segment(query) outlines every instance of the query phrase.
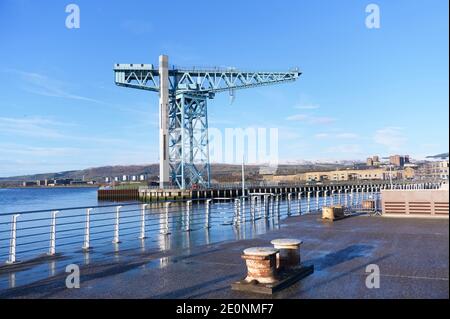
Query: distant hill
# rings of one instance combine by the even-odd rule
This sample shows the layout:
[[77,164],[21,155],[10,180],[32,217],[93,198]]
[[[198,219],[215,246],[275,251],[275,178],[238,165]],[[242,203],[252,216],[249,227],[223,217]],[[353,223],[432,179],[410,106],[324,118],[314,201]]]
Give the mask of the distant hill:
[[[149,180],[158,180],[159,172],[159,164],[150,164],[146,165],[112,166],[107,166],[83,169],[84,170],[73,170],[54,173],[47,173],[0,178],[0,182],[3,184],[14,181],[15,182],[39,180],[52,179],[76,179],[94,180],[99,182],[103,182],[105,177],[110,177],[126,175],[137,175],[146,174]],[[332,170],[338,168],[350,167],[349,165],[333,163],[307,163],[302,164],[280,164],[277,168],[276,173],[281,175],[296,174],[314,170]],[[224,182],[240,181],[241,171],[241,165],[223,164],[211,164],[211,172],[213,180]],[[245,165],[245,173],[248,180],[259,179],[265,170],[260,165]]]
[[82,170],[75,170],[52,173],[47,173],[28,175],[0,178],[0,181],[22,181],[33,180],[56,179],[82,179],[83,177],[87,180],[94,180],[101,181],[107,176],[137,175],[143,174],[147,174],[150,176],[157,176],[159,173],[159,164],[151,164],[149,165],[140,165],[118,166],[108,166],[84,169]]

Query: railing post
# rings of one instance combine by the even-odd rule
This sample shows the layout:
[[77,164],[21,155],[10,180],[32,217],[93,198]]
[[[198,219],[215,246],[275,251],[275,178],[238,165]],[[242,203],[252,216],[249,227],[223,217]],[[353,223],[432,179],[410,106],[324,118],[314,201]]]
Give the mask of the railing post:
[[344,191],[344,206],[347,207],[348,207],[348,191],[347,187]]
[[187,200],[186,213],[186,220],[185,231],[187,232],[191,231],[190,225],[191,223],[191,206],[192,202],[190,199],[188,202]]
[[164,222],[164,228],[161,228],[160,233],[163,235],[168,235],[170,234],[169,229],[169,210],[171,202],[166,202],[165,205]]
[[55,254],[56,250],[56,215],[60,212],[58,211],[53,211],[52,214],[51,228],[50,235],[50,242],[48,255],[52,256]]
[[311,209],[310,205],[311,195],[311,191],[308,191],[307,194],[307,213],[310,213],[310,207]]
[[323,200],[324,205],[322,205],[322,207],[324,206],[328,206],[328,190],[324,190],[324,202]]
[[342,199],[341,201],[342,193],[341,195],[342,191],[341,189],[340,189],[338,189],[338,205],[342,205],[341,204]]
[[334,206],[335,202],[335,192],[334,188],[331,192],[331,205]]
[[275,202],[276,209],[276,213],[278,218],[280,215],[280,196],[281,195],[277,194],[275,199],[276,203]]
[[92,210],[92,208],[88,208],[86,211],[85,230],[84,238],[84,242],[82,248],[84,250],[88,250],[90,247],[90,214]]
[[12,216],[11,233],[10,241],[9,254],[9,258],[6,263],[8,264],[12,264],[16,262],[16,248],[17,228],[17,220],[20,215],[21,214],[16,214]]
[[234,203],[234,207],[233,220],[233,224],[235,225],[239,222],[237,221],[238,219],[238,204],[239,200],[236,198],[235,197]]
[[250,209],[251,220],[254,221],[255,219],[255,210],[256,200],[256,196],[251,196],[251,200]]
[[317,191],[316,194],[316,210],[317,212],[321,209],[319,207],[320,199],[320,191]]
[[120,209],[123,207],[121,206],[117,206],[116,209],[115,220],[114,233],[114,237],[112,243],[116,244],[120,243],[119,232],[120,214]]
[[266,220],[268,218],[267,209],[268,209],[267,200],[267,195],[262,195],[263,212],[263,216]]
[[353,193],[354,189],[352,187],[350,190],[350,207],[353,207],[354,203],[354,198]]
[[205,210],[206,208],[205,224],[205,228],[209,228],[211,227],[210,224],[210,204],[212,200],[213,199],[207,199],[205,205],[206,203],[206,207]]
[[245,206],[245,197],[243,197],[241,198],[240,209],[240,218],[243,223],[247,222],[246,221]]
[[301,198],[302,192],[299,192],[298,195],[298,200],[297,198],[298,202],[298,214],[301,215]]
[[292,193],[288,193],[287,204],[287,215],[288,217],[291,216],[291,207]]
[[144,239],[146,238],[145,227],[145,211],[148,205],[149,204],[143,204],[141,207],[141,227],[139,239]]

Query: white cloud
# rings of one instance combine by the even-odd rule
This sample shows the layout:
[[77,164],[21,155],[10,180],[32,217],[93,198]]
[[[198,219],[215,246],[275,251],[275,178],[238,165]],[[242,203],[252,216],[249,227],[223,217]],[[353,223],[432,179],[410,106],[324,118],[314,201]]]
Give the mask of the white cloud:
[[296,114],[290,116],[286,118],[286,120],[291,121],[304,121],[310,124],[328,124],[336,121],[336,119],[335,118],[327,117],[314,116],[305,114]]
[[83,96],[71,93],[67,88],[67,84],[63,82],[58,80],[52,79],[44,75],[38,73],[28,72],[16,70],[5,70],[8,72],[14,73],[19,75],[22,80],[24,85],[22,88],[26,91],[35,94],[50,97],[56,97],[77,100],[101,104],[104,104],[104,102],[88,97]]
[[78,125],[72,123],[56,121],[48,118],[38,117],[26,117],[22,118],[6,117],[0,117],[0,134],[16,137],[20,136],[23,137],[44,138],[49,139],[56,139],[72,141],[102,144],[122,145],[126,145],[130,146],[130,141],[124,138],[119,138],[95,136],[78,136],[73,134],[73,131],[69,134],[63,132],[62,128],[70,128]]
[[29,136],[36,137],[59,138],[64,136],[53,127],[57,126],[66,125],[68,124],[54,121],[49,119],[38,117],[13,118],[5,117],[0,117],[0,133],[8,133],[14,135]]
[[386,147],[391,151],[396,151],[401,150],[405,143],[406,143],[407,139],[403,132],[403,129],[398,127],[386,127],[376,131],[374,137],[374,142],[378,144],[382,145]]

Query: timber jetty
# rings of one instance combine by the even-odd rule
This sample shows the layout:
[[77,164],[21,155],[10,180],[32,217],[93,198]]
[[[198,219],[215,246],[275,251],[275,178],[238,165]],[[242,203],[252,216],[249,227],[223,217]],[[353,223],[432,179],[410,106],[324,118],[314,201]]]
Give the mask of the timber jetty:
[[205,189],[187,189],[167,188],[163,189],[144,186],[132,189],[98,189],[98,199],[105,201],[130,201],[157,202],[171,200],[201,199],[216,198],[226,198],[231,199],[249,195],[250,194],[275,194],[283,196],[287,196],[289,193],[306,195],[310,192],[313,196],[322,195],[326,192],[331,195],[332,193],[359,192],[378,192],[386,189],[439,189],[442,183],[438,182],[426,182],[420,183],[408,181],[398,181],[391,184],[388,182],[366,183],[362,182],[348,183],[318,184],[312,185],[308,184],[286,185],[247,185],[243,190],[242,186],[238,184],[229,185],[217,185],[213,187]]

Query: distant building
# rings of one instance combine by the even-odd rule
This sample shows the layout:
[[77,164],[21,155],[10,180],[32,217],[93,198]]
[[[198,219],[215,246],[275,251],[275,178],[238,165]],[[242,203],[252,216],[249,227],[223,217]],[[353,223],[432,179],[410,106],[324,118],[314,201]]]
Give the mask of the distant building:
[[39,186],[47,186],[48,184],[48,183],[47,179],[43,180],[36,180],[36,185]]
[[132,177],[131,175],[131,181],[137,181],[137,176],[133,175]]
[[139,177],[140,182],[141,181],[145,181],[146,180],[146,176],[143,174],[142,173]]
[[35,181],[24,181],[23,183],[22,181],[22,186],[24,187],[37,186],[37,182]]
[[407,163],[409,163],[409,155],[393,155],[389,157],[389,163],[397,167],[402,167]]
[[128,181],[128,179],[129,179],[127,175],[123,175],[122,177],[122,181]]
[[119,177],[114,177],[114,181],[117,182],[119,182]]
[[372,167],[373,165],[373,158],[369,157],[368,159],[367,157],[366,164],[367,166]]
[[47,181],[47,186],[63,186],[71,184],[71,182],[74,180],[70,179],[52,179]]
[[87,184],[87,181],[81,180],[72,180],[74,181],[70,181],[70,185],[83,185]]

